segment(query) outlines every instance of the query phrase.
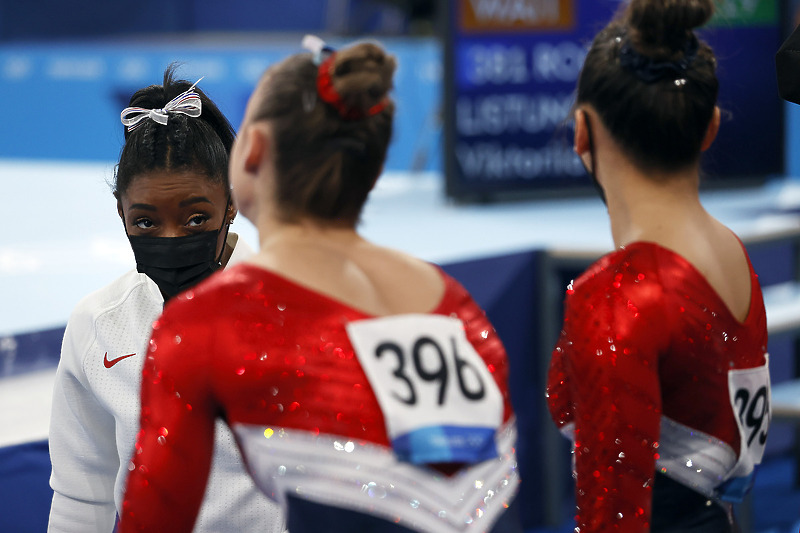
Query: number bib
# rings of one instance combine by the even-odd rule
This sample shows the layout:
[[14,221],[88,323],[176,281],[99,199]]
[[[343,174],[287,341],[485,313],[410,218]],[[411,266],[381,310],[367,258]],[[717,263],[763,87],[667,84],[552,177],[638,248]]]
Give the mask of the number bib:
[[416,464],[441,463],[477,463],[497,456],[494,439],[495,432],[502,422],[503,408],[502,394],[483,361],[466,337],[463,324],[459,319],[438,315],[408,314],[351,322],[346,327],[351,343],[376,395],[386,421],[387,431],[394,450],[400,459]]
[[770,387],[770,379],[767,361],[762,367],[729,371],[728,376],[730,401],[736,418],[741,441],[738,461],[729,479],[720,489],[722,499],[737,502],[742,500],[752,484],[755,466],[761,463],[764,451],[771,418]]

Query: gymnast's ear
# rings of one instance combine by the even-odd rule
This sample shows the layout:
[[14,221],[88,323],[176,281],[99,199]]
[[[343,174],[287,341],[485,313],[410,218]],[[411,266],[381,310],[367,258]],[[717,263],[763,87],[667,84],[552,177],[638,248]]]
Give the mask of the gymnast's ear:
[[238,209],[234,201],[230,201],[227,206],[227,208],[225,216],[225,220],[226,224],[232,224],[235,218],[238,213]]
[[573,149],[576,154],[582,157],[590,152],[590,143],[589,134],[587,126],[587,112],[583,109],[578,108],[574,114],[574,138]]
[[714,111],[708,126],[703,140],[701,144],[701,151],[707,150],[711,145],[715,139],[719,130],[721,119],[721,113],[719,107],[715,105]]
[[240,136],[241,147],[242,153],[241,154],[244,170],[248,173],[254,174],[258,173],[262,165],[272,159],[272,143],[271,132],[267,124],[261,122],[250,124],[246,126]]

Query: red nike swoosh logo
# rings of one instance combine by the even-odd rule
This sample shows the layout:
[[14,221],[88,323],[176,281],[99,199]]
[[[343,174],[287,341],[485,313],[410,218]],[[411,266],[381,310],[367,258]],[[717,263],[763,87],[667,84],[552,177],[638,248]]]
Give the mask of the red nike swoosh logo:
[[109,360],[107,356],[107,351],[104,356],[104,366],[109,369],[122,360],[132,356],[137,355],[134,353],[124,355],[111,360]]

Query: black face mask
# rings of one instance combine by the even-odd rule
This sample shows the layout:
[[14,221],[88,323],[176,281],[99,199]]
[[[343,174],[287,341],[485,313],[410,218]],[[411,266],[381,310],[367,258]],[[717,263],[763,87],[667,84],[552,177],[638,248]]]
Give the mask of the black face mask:
[[220,267],[219,257],[215,254],[220,230],[213,230],[180,237],[170,237],[128,236],[136,261],[138,272],[145,274],[154,281],[167,299],[190,287],[195,285],[210,275]]
[[583,112],[585,125],[586,125],[591,163],[591,169],[583,162],[583,158],[579,158],[585,169],[591,178],[594,186],[604,204],[607,205],[605,193],[598,181],[595,171],[596,166],[596,162],[592,132],[588,113]]
[[220,229],[179,237],[155,237],[127,235],[135,256],[138,272],[143,273],[155,282],[164,296],[165,300],[195,285],[212,274],[221,267],[221,260],[224,250],[217,256],[216,251],[220,231],[225,227],[225,240],[227,240],[228,227],[223,216],[223,225]]
[[800,26],[798,26],[780,47],[775,57],[778,91],[781,97],[786,100],[800,105],[800,56],[798,56],[797,51],[800,46]]

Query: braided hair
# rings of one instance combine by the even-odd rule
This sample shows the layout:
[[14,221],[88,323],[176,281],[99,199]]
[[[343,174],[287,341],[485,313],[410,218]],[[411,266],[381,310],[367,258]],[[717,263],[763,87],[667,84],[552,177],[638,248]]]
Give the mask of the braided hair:
[[[200,117],[194,118],[178,113],[170,113],[167,125],[162,125],[148,119],[132,131],[125,130],[125,143],[122,149],[112,185],[114,195],[119,200],[136,176],[159,170],[172,171],[189,171],[197,173],[228,188],[228,159],[235,135],[232,126],[210,98],[195,86],[194,90],[201,98],[202,112]],[[176,65],[172,64],[165,70],[163,84],[149,86],[136,91],[131,97],[129,106],[150,109],[162,109],[169,101],[189,89],[192,85],[189,81],[175,79]]]

